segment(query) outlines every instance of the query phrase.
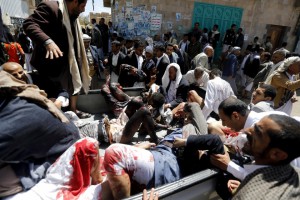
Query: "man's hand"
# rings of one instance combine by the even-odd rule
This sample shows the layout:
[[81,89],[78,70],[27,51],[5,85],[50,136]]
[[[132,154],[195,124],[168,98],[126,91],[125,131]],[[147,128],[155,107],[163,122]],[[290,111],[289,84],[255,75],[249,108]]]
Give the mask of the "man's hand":
[[138,71],[138,69],[132,66],[131,65],[129,72],[131,75],[137,75]]
[[186,146],[186,139],[179,138],[175,137],[173,144],[173,147],[176,148],[182,147]]
[[103,64],[106,65],[108,64],[108,59],[106,59],[108,58],[104,59]]
[[45,59],[46,58],[54,59],[52,58],[55,58],[53,57],[58,58],[63,56],[63,52],[61,52],[61,51],[57,45],[53,42],[50,43],[45,46],[45,47],[47,51]]
[[174,50],[178,50],[178,48],[179,50],[178,45],[173,45]]
[[171,107],[171,104],[167,104],[169,103],[165,104],[164,105],[164,110],[166,110],[166,109]]
[[231,194],[233,194],[238,187],[239,187],[240,183],[240,181],[236,180],[229,180],[227,184],[228,189]]
[[159,194],[154,192],[154,188],[152,188],[150,194],[149,198],[148,199],[147,191],[145,188],[143,191],[143,200],[158,200]]
[[224,155],[222,154],[215,154],[210,156],[210,160],[212,164],[221,169],[225,171],[227,170],[228,165],[230,161],[230,158],[228,153],[226,151]]
[[151,149],[149,148],[154,147],[157,145],[155,143],[143,142],[141,143],[135,144],[134,146],[139,148],[146,149]]
[[294,103],[298,101],[297,97],[292,97],[291,100],[292,103]]

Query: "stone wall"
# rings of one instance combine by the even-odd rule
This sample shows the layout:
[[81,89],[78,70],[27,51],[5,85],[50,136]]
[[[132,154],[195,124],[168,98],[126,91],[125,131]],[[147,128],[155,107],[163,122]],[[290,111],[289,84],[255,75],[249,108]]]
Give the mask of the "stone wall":
[[[245,41],[246,44],[256,36],[260,37],[260,41],[262,44],[266,36],[268,25],[273,25],[288,26],[284,41],[288,41],[288,49],[293,50],[295,45],[296,37],[294,34],[294,28],[299,16],[300,8],[296,9],[295,4],[296,0],[174,0],[170,1],[164,0],[133,0],[133,6],[146,5],[146,9],[150,10],[152,5],[157,6],[157,13],[161,13],[163,21],[161,33],[168,31],[167,22],[173,22],[173,30],[179,33],[188,32],[192,27],[192,20],[193,16],[194,2],[198,2],[238,7],[243,9],[243,14],[241,26],[244,30],[244,33],[248,35],[248,41]],[[119,8],[125,5],[125,0],[118,0]],[[181,13],[181,21],[176,21],[176,13]],[[182,27],[182,31],[178,31],[178,27]],[[115,13],[112,7],[112,13]]]

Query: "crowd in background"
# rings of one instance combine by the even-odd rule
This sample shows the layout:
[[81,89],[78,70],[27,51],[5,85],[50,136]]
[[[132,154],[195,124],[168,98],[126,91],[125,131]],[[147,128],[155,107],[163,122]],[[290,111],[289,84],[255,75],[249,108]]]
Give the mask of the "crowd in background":
[[[0,177],[0,197],[4,199],[122,199],[147,189],[173,182],[213,165],[223,171],[218,178],[217,193],[224,199],[256,199],[262,196],[267,199],[291,199],[299,196],[299,187],[294,187],[299,181],[299,159],[300,125],[299,118],[290,116],[296,97],[295,91],[300,88],[300,55],[287,51],[285,41],[280,48],[274,48],[268,35],[261,45],[257,36],[245,48],[243,30],[233,23],[222,37],[216,24],[210,29],[195,23],[193,28],[179,40],[173,31],[140,40],[133,38],[123,38],[114,30],[111,21],[106,25],[103,17],[97,24],[95,19],[91,19],[92,28],[84,31],[76,19],[84,9],[86,0],[43,1],[13,36],[5,25],[1,28],[0,113]],[[80,94],[87,94],[90,89],[100,89],[113,114],[96,120],[89,114],[77,109],[77,99]],[[150,142],[132,145],[133,138],[136,133],[150,136]],[[122,90],[126,87],[142,88],[141,96],[130,97]],[[110,145],[105,151],[104,158],[99,155],[99,141]],[[214,53],[218,47],[222,47],[222,54],[217,58]],[[157,134],[164,130],[164,138]]]

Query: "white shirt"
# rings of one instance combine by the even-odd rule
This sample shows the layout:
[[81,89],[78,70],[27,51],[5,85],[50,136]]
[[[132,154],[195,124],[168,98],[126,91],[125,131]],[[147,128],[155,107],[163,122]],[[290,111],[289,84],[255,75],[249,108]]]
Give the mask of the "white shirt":
[[188,42],[184,42],[182,41],[180,49],[183,51],[181,52],[185,52],[186,47],[187,43]]
[[143,57],[142,56],[138,56],[136,53],[136,57],[138,61],[138,70],[141,70],[142,69]]
[[198,79],[196,81],[194,74],[194,70],[191,70],[187,72],[184,76],[184,78],[190,83],[188,84],[192,84],[196,83],[197,86],[201,87],[206,90],[207,86],[207,82],[209,81],[209,75],[208,73],[204,71],[202,76]]
[[262,112],[258,113],[254,111],[250,111],[250,113],[249,113],[244,126],[244,130],[245,128],[249,128],[251,127],[257,122],[262,119],[262,118],[271,114],[286,115],[288,115],[282,112],[278,111],[276,111]]
[[244,168],[238,165],[231,161],[230,161],[227,168],[227,171],[233,175],[235,177],[242,181],[243,181],[246,176],[251,173],[258,169],[265,167],[269,167],[267,165],[263,165],[247,164],[244,165]]
[[157,58],[156,68],[158,66],[160,62],[164,55],[164,53],[161,57]]
[[118,54],[113,54],[112,59],[112,64],[113,66],[117,66],[118,59],[120,52],[116,53]]
[[208,56],[203,52],[199,54],[198,54],[193,58],[192,62],[195,63],[196,67],[200,64],[201,66],[207,69],[209,69],[208,58]]
[[168,92],[167,91],[167,95],[166,99],[167,103],[169,103],[173,101],[175,98],[176,100],[176,94],[177,90],[176,85],[176,81],[171,81]]
[[202,110],[203,114],[205,118],[206,119],[212,111],[218,113],[218,108],[221,102],[231,96],[234,96],[234,93],[229,83],[225,81],[219,77],[215,77],[214,79],[210,80],[207,82],[207,86],[205,98],[204,103],[205,104]]

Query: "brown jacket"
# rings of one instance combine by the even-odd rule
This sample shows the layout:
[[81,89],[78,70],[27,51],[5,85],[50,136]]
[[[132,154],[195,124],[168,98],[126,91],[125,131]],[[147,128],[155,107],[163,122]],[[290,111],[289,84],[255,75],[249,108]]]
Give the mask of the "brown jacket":
[[276,89],[277,90],[277,94],[274,100],[274,107],[277,108],[281,107],[283,105],[289,100],[291,99],[294,94],[295,90],[299,89],[300,87],[300,80],[292,81],[290,80],[285,72],[281,73],[277,72],[273,77],[271,83]]
[[[66,28],[63,24],[63,17],[62,13],[59,9],[58,2],[54,1],[47,1],[39,4],[39,5],[32,15],[27,18],[24,22],[23,27],[26,33],[31,39],[34,43],[34,49],[31,61],[31,64],[40,72],[38,73],[44,74],[50,77],[59,77],[64,71],[69,70],[68,57],[68,53],[69,49],[67,32]],[[45,58],[46,54],[46,49],[44,46],[44,42],[50,38],[53,40],[63,53],[63,57],[56,59],[51,60]]]

